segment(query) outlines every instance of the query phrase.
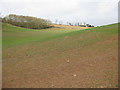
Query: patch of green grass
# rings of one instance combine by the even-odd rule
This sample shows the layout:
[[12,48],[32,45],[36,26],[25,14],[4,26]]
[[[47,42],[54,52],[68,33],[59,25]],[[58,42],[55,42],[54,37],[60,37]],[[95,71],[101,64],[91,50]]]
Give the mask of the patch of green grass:
[[48,30],[50,29],[46,30],[48,29],[44,30],[39,30],[27,29],[14,26],[7,24],[2,23],[4,24],[2,24],[3,30],[2,28],[3,32],[3,47],[6,46],[12,46],[16,45],[21,44],[32,42],[38,41],[41,42],[52,39],[53,38],[59,37],[65,33],[70,32],[72,31],[64,30],[65,31],[61,30],[63,31],[59,30]]
[[100,40],[104,38],[108,38],[107,37],[118,33],[118,25],[116,24],[105,26],[99,27],[83,30],[56,30],[58,29],[54,30],[49,29],[43,30],[37,30],[29,29],[18,27],[11,25],[3,23],[2,25],[3,29],[2,28],[3,34],[3,38],[1,39],[3,39],[2,43],[3,47],[9,47],[11,46],[24,44],[28,43],[37,42],[42,42],[40,43],[50,40],[55,39],[59,37],[62,37],[67,36],[72,39],[73,38],[79,38],[80,36],[84,39],[80,40],[79,39],[74,43],[80,44],[80,43],[84,45],[85,44],[93,43],[94,42]]

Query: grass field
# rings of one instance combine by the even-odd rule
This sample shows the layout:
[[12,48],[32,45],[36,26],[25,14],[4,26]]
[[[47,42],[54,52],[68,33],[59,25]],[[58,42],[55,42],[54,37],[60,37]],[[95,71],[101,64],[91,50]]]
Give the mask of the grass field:
[[67,26],[60,26],[55,25],[55,28],[48,29],[42,30],[35,30],[22,28],[3,23],[2,25],[3,29],[2,31],[3,33],[3,39],[2,43],[3,47],[3,78],[2,76],[3,82],[3,88],[63,88],[61,87],[68,88],[108,88],[113,88],[118,87],[118,24],[114,24],[100,27],[90,28],[86,28]]

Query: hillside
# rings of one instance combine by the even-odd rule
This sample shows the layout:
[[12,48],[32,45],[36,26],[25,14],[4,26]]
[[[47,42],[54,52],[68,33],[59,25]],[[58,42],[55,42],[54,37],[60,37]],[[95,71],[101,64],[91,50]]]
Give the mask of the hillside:
[[9,24],[3,23],[2,27],[3,29],[3,37],[4,35],[3,40],[3,47],[5,46],[9,46],[13,45],[26,43],[31,42],[38,41],[42,42],[41,41],[47,40],[51,38],[59,37],[64,34],[70,32],[79,30],[84,29],[90,28],[88,27],[82,27],[62,25],[52,25],[55,27],[48,29],[42,29],[38,30],[34,29],[28,29],[14,26]]
[[3,88],[30,88],[63,88],[61,87],[68,88],[92,88],[90,87],[99,88],[113,88],[118,87],[118,25],[116,24],[93,28],[90,28],[83,30],[83,28],[73,27],[75,28],[71,27],[64,26],[64,28],[62,27],[56,26],[56,28],[52,28],[43,30],[39,30],[27,29],[18,27],[3,23],[3,75],[2,80],[3,78]]

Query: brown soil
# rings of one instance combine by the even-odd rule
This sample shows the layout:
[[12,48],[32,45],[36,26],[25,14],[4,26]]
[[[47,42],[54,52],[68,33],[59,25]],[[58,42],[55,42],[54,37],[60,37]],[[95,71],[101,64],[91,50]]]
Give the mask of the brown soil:
[[[118,42],[117,38],[109,38],[108,40],[102,41],[89,46],[80,47],[70,49],[66,49],[58,50],[55,48],[49,49],[51,48],[47,46],[54,42],[50,41],[39,44],[37,43],[33,45],[34,44],[28,44],[23,46],[19,46],[8,48],[7,50],[3,50],[3,53],[8,53],[7,55],[3,56],[3,88],[94,88],[113,88],[117,87],[118,83],[118,48],[117,44]],[[61,44],[62,46],[62,41]]]

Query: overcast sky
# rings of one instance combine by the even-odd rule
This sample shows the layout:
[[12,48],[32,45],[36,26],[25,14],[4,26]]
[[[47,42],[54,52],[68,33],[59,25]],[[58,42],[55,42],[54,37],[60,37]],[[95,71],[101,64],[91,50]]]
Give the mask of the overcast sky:
[[53,22],[56,20],[61,21],[65,23],[68,21],[73,23],[78,22],[85,22],[96,26],[101,25],[105,25],[113,23],[117,23],[118,21],[118,4],[119,0],[0,0],[0,13],[5,16],[6,15],[11,14],[24,15],[33,16],[37,17],[51,20]]

